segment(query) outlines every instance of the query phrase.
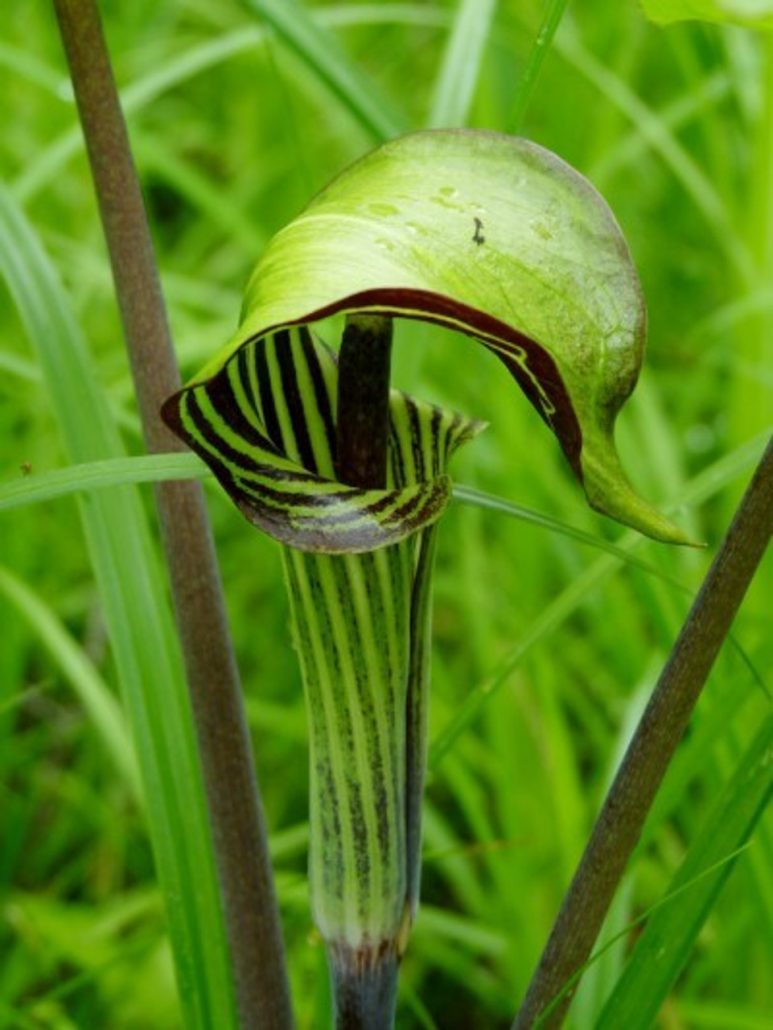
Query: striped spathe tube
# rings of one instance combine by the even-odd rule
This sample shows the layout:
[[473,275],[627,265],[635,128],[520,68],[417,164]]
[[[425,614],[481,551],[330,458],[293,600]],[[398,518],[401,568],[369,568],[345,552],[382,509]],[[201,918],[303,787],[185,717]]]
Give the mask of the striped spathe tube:
[[383,490],[358,489],[336,482],[337,356],[302,326],[247,342],[212,379],[188,387],[167,401],[162,412],[167,423],[205,460],[247,519],[280,541],[291,608],[293,634],[302,672],[310,729],[310,880],[313,915],[327,945],[338,996],[353,985],[381,1014],[386,997],[394,998],[394,979],[416,909],[419,883],[420,814],[425,766],[430,604],[437,520],[451,496],[446,466],[455,449],[479,432],[483,425],[391,390],[387,484]]

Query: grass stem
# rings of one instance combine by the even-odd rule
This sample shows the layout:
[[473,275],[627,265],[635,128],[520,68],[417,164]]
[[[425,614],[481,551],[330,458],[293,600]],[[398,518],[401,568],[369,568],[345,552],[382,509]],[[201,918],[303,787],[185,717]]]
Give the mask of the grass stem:
[[534,1027],[552,1028],[560,1026],[626,866],[638,840],[655,795],[684,732],[714,662],[769,541],[773,527],[773,443],[771,439],[689,613],[609,791],[512,1028],[522,1030]]
[[548,0],[548,6],[536,38],[521,76],[517,89],[510,121],[510,130],[514,135],[520,132],[525,114],[543,63],[569,0]]
[[[269,862],[266,829],[255,775],[237,671],[228,630],[219,574],[200,484],[191,482],[159,483],[156,498],[196,726],[211,821],[241,1024],[245,1027],[286,1028],[292,1023],[280,923]],[[149,230],[97,6],[95,0],[53,0],[72,79],[111,262],[115,285],[148,451],[162,453],[181,447],[160,420],[159,411],[162,400],[180,386]]]

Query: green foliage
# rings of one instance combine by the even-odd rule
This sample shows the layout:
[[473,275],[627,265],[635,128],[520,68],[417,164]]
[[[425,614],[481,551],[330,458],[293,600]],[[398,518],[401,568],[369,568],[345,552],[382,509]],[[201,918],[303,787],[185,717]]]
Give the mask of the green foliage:
[[737,24],[766,29],[773,28],[773,4],[768,0],[642,0],[645,11],[654,21],[661,23],[669,23],[686,19],[698,19],[721,23]]
[[[448,742],[430,774],[425,815],[423,903],[403,970],[397,1022],[401,1027],[507,1027],[626,738],[688,605],[688,596],[647,571],[546,528],[453,502],[444,520],[437,561],[430,741]],[[632,555],[695,591],[770,427],[773,323],[770,215],[771,96],[759,74],[770,54],[765,36],[702,25],[651,26],[634,4],[570,4],[533,93],[521,132],[567,159],[605,195],[625,231],[643,284],[650,320],[644,373],[618,422],[616,443],[637,487],[709,546],[708,554],[637,542]],[[143,815],[133,801],[130,773],[106,758],[104,730],[65,666],[66,650],[53,653],[48,622],[31,619],[3,592],[0,665],[0,1026],[180,1027],[165,921]],[[337,93],[322,89],[314,64],[242,3],[140,2],[105,6],[107,31],[125,97],[184,373],[191,376],[232,331],[242,288],[263,244],[339,171],[372,147],[375,139]],[[42,5],[9,5],[0,50],[5,115],[0,168],[56,266],[89,349],[89,364],[129,454],[138,455],[137,421],[93,199],[50,9]],[[322,944],[311,928],[306,880],[308,781],[306,727],[276,544],[256,533],[215,490],[209,496],[270,826],[299,1027],[324,1027],[330,994]],[[624,933],[590,969],[570,1012],[571,1027],[594,1027],[642,931],[637,918],[686,902],[703,878],[658,908],[761,726],[770,704],[745,660],[730,646],[723,653],[660,794],[599,947]],[[588,511],[554,439],[477,345],[423,323],[396,326],[394,385],[490,422],[490,430],[454,466],[457,481],[631,550],[634,542]],[[717,855],[728,874],[663,1004],[661,1026],[763,1028],[772,1004],[766,936],[772,919],[773,840],[769,816],[761,818],[741,853]],[[104,608],[71,494],[47,494],[41,503],[0,511],[2,563],[41,600],[115,701],[119,682],[114,645],[106,641]],[[335,38],[339,55],[369,80],[411,128],[427,125],[459,3],[305,4],[310,20]],[[95,472],[71,472],[40,366],[7,293],[0,294],[0,480],[21,490],[40,489],[35,476],[60,475],[59,490]],[[510,123],[515,82],[528,59],[546,4],[500,0],[479,63],[467,124],[500,130]],[[766,681],[773,661],[769,621],[770,555],[733,627],[756,674]],[[145,458],[108,458],[114,484],[148,476]],[[190,455],[167,459],[180,476],[202,468]],[[449,741],[448,732],[472,695],[477,704]],[[131,509],[120,505],[115,517],[124,545]],[[128,583],[145,582],[136,564]]]
[[458,13],[444,53],[442,65],[436,81],[432,105],[427,121],[427,128],[447,128],[465,125],[485,53],[485,48],[496,6],[495,0],[459,0]]
[[[129,485],[81,501],[83,527],[137,753],[159,880],[164,891],[183,1010],[190,1027],[233,1026],[234,1018],[224,934],[196,747],[178,645],[140,498]],[[109,457],[123,452],[122,443],[91,366],[87,349],[55,273],[31,228],[6,191],[0,193],[0,267],[35,351],[69,459],[76,461]],[[121,738],[112,706],[81,660],[78,678],[80,693],[115,760],[120,761],[135,796],[138,786],[134,756],[120,758]],[[68,652],[62,635],[29,594],[10,579],[5,582],[28,615],[33,617],[39,634],[63,656]]]
[[271,27],[333,94],[368,133],[378,140],[388,139],[404,130],[404,120],[394,112],[390,103],[347,57],[334,36],[318,24],[299,0],[246,0],[247,4]]
[[768,716],[752,741],[709,818],[692,845],[671,884],[665,900],[651,917],[598,1021],[598,1030],[613,1030],[622,1023],[633,1030],[644,1030],[651,1025],[694,946],[696,938],[749,837],[756,827],[773,792],[773,717]]

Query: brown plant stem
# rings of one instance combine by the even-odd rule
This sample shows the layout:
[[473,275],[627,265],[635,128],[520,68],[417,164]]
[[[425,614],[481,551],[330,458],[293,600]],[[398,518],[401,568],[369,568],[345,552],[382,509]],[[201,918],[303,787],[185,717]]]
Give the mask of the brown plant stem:
[[553,1028],[560,1026],[627,864],[637,842],[656,793],[681,738],[716,657],[770,539],[773,528],[773,439],[765,452],[683,626],[604,803],[513,1026],[513,1030],[536,1027]]
[[[188,482],[158,484],[155,494],[198,739],[241,1025],[282,1030],[292,1025],[282,936],[269,859],[265,823],[256,780],[237,671],[228,630],[220,578],[200,484]],[[71,75],[104,229],[147,448],[151,453],[179,450],[181,445],[159,418],[160,403],[180,385],[143,202],[95,0],[53,0]]]

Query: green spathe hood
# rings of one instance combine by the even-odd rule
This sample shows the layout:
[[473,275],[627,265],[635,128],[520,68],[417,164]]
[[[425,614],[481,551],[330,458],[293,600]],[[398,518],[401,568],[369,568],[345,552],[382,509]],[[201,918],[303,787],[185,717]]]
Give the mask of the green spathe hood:
[[243,345],[286,326],[311,323],[334,312],[370,311],[433,321],[476,337],[500,358],[557,437],[592,507],[657,539],[686,544],[686,537],[633,491],[620,466],[612,439],[616,415],[635,385],[643,357],[646,317],[639,281],[623,236],[606,203],[585,179],[549,151],[527,141],[491,132],[443,130],[413,133],[381,146],[348,168],[310,203],[304,212],[274,237],[248,282],[239,331],[190,386],[214,377]]

